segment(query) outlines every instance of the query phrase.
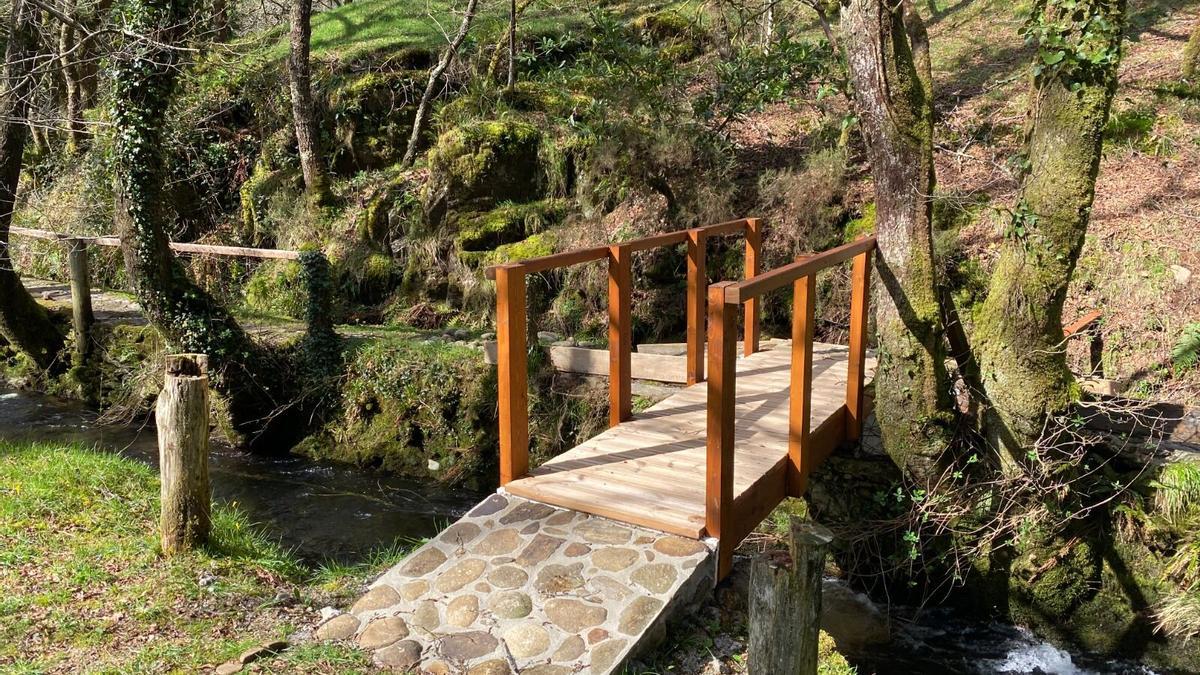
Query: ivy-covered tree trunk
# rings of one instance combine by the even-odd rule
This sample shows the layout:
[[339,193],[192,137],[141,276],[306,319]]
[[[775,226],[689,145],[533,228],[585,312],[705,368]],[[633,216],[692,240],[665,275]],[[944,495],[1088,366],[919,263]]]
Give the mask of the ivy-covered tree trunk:
[[2,88],[0,92],[0,333],[8,343],[27,355],[42,370],[56,370],[66,366],[58,357],[64,345],[64,338],[45,311],[26,290],[14,268],[9,251],[9,235],[21,173],[23,156],[29,134],[26,120],[33,91],[33,62],[36,52],[36,33],[37,9],[25,0],[14,0],[12,7],[12,25],[5,51]]
[[897,464],[915,478],[929,477],[950,440],[952,415],[932,244],[931,198],[935,182],[932,159],[933,107],[928,44],[923,23],[909,1],[898,3],[887,0],[850,0],[842,9],[846,53],[859,117],[872,167],[876,202],[877,272],[874,301],[878,340],[879,365],[875,377],[875,401],[884,447]]
[[141,37],[128,39],[113,60],[113,109],[116,198],[115,221],[121,240],[125,267],[143,311],[174,351],[208,354],[213,381],[230,424],[231,441],[253,448],[269,444],[274,436],[267,432],[280,423],[279,411],[287,408],[289,397],[288,377],[283,359],[252,340],[227,310],[192,282],[169,248],[168,232],[172,217],[165,196],[164,182],[167,172],[163,155],[163,110],[168,109],[181,65],[181,50],[197,6],[185,0],[138,0],[127,4],[128,31]]
[[291,12],[290,54],[288,62],[291,100],[295,130],[302,172],[308,197],[316,206],[327,205],[332,201],[328,175],[321,156],[311,84],[311,69],[310,56],[312,0],[292,0]]
[[1029,29],[1041,45],[1030,94],[1031,106],[1027,145],[1028,168],[971,338],[988,409],[984,422],[987,437],[1008,462],[1021,462],[1042,433],[1049,416],[1067,408],[1078,394],[1067,366],[1063,341],[1062,312],[1068,286],[1085,240],[1103,146],[1103,134],[1116,86],[1126,2],[1122,0],[1086,0],[1068,3],[1057,0],[1039,0]]
[[1193,26],[1191,33],[1183,54],[1181,74],[1185,81],[1192,82],[1196,76],[1198,68],[1200,68],[1200,20],[1197,20]]

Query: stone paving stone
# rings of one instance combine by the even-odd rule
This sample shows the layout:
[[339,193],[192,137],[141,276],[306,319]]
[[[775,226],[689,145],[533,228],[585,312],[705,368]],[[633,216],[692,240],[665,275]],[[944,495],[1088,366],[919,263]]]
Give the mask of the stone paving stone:
[[617,671],[635,650],[662,633],[666,616],[686,605],[696,593],[710,591],[714,572],[713,556],[707,544],[496,493],[381,577],[350,611],[318,626],[316,636],[323,640],[353,640],[374,652],[373,659],[381,668],[401,670],[417,668],[433,675],[489,675],[519,673],[523,675],[601,675]]

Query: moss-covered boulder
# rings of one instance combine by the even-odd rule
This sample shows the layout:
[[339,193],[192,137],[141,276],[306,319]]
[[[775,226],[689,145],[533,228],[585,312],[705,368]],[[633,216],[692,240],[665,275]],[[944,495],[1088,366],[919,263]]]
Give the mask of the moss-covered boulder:
[[546,231],[560,224],[568,212],[568,203],[561,199],[549,199],[523,204],[506,203],[486,213],[468,215],[459,220],[459,231],[456,237],[456,244],[459,251],[468,254],[490,252],[502,246],[519,242]]
[[436,226],[443,221],[448,211],[483,211],[504,201],[525,202],[538,200],[543,194],[542,172],[539,167],[539,153],[541,134],[537,128],[525,122],[506,120],[478,122],[453,128],[440,136],[428,159],[429,177],[423,201],[428,222]]
[[473,348],[446,343],[439,338],[399,338],[376,341],[361,347],[349,360],[341,414],[330,421],[320,432],[301,443],[297,451],[311,456],[351,462],[414,477],[427,477],[450,483],[464,483],[484,486],[496,480],[497,443],[497,385],[494,367],[485,363],[481,353]]

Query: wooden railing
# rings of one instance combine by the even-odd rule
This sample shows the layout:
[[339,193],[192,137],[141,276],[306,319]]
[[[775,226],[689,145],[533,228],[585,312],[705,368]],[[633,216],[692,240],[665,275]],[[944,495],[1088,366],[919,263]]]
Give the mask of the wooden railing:
[[1104,339],[1099,323],[1103,313],[1099,310],[1094,310],[1082,316],[1070,325],[1063,327],[1064,339],[1069,339],[1079,336],[1088,336],[1088,359],[1089,367],[1088,376],[1103,378],[1105,374],[1103,362]]
[[[732,564],[732,550],[786,496],[802,496],[809,474],[842,441],[860,438],[864,414],[864,380],[871,257],[877,245],[874,237],[861,239],[740,282],[720,282],[708,287],[708,365],[706,495],[706,528],[708,535],[720,539],[718,563],[719,577],[725,577]],[[789,446],[786,461],[734,498],[736,371],[736,331],[737,311],[741,305],[751,306],[765,293],[790,285],[794,288],[789,399]],[[853,259],[848,367],[844,405],[817,430],[810,429],[813,370],[814,315],[817,273],[825,268]]]
[[[687,243],[687,382],[693,384],[704,380],[704,325],[707,282],[705,253],[707,240],[712,237],[745,233],[745,277],[751,280],[758,274],[761,242],[760,220],[749,218],[681,231],[660,234],[611,245],[582,249],[490,267],[486,271],[487,277],[495,280],[497,299],[497,354],[499,386],[500,482],[505,485],[526,475],[528,471],[529,432],[528,428],[526,279],[528,275],[583,263],[608,260],[609,368],[610,425],[615,426],[631,417],[631,299],[632,287],[631,256],[639,251]],[[746,354],[757,352],[759,341],[759,308],[757,302],[747,302],[744,308],[744,339]]]

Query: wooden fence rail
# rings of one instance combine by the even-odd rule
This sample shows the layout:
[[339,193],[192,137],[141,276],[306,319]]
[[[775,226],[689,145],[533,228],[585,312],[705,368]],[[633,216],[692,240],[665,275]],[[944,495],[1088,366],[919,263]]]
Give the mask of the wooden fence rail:
[[[528,413],[527,324],[525,290],[528,275],[583,263],[608,260],[609,372],[610,426],[615,426],[630,418],[631,412],[632,281],[631,262],[633,254],[654,248],[687,244],[687,382],[693,384],[704,380],[704,324],[707,281],[705,252],[708,238],[727,235],[745,234],[745,276],[752,279],[759,271],[761,232],[759,219],[748,218],[707,226],[655,235],[611,245],[587,248],[490,267],[486,271],[487,277],[496,281],[501,484],[505,485],[528,474]],[[759,308],[757,303],[747,303],[744,312],[744,339],[746,354],[757,352],[759,337]]]
[[[784,497],[803,495],[809,475],[842,440],[860,438],[864,414],[864,384],[871,256],[876,248],[876,240],[871,236],[816,255],[802,257],[797,262],[739,282],[720,282],[710,287],[708,301],[708,340],[707,451],[705,496],[707,533],[720,539],[718,566],[719,576],[724,577],[732,566],[732,550]],[[763,294],[792,284],[793,308],[788,431],[788,459],[782,479],[760,480],[734,499],[734,449],[736,386],[736,319],[738,306],[758,300]],[[816,430],[810,429],[813,370],[814,313],[816,294],[815,276],[819,271],[853,259],[850,339],[845,400],[841,408]]]

